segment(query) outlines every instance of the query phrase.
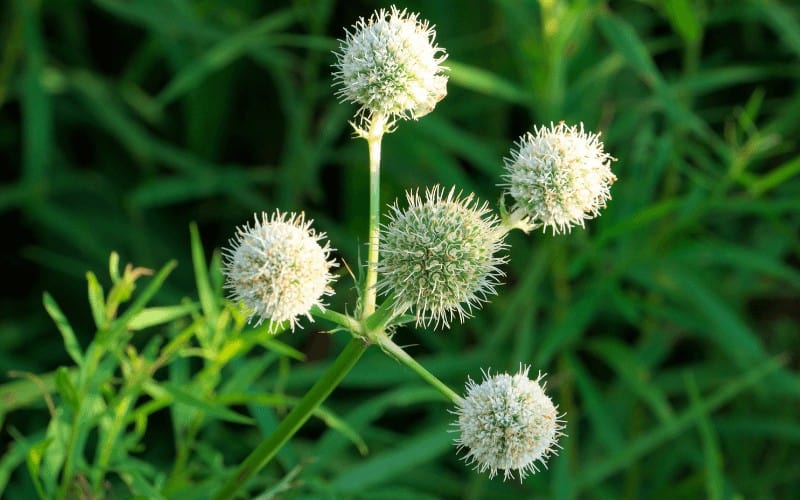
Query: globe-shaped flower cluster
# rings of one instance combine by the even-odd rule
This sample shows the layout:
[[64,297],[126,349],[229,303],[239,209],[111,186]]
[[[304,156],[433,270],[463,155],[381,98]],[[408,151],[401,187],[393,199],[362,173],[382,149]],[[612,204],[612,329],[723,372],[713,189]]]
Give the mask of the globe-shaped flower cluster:
[[416,119],[429,113],[446,94],[447,77],[441,64],[447,57],[445,51],[435,44],[435,31],[427,22],[419,20],[417,14],[400,11],[393,5],[389,11],[382,9],[374,13],[368,20],[360,19],[347,34],[346,39],[341,41],[334,70],[334,84],[339,87],[336,93],[342,102],[356,103],[361,106],[359,115],[369,117],[376,113],[384,115],[389,120],[410,117]]
[[319,242],[326,236],[311,229],[312,220],[305,220],[304,214],[286,213],[277,211],[270,216],[262,212],[260,218],[256,215],[254,225],[247,224],[237,229],[236,236],[229,241],[230,247],[223,249],[223,270],[226,288],[230,290],[232,297],[245,305],[251,313],[250,319],[257,318],[256,325],[266,320],[271,321],[270,329],[274,331],[284,322],[288,322],[293,331],[299,317],[304,315],[312,320],[309,312],[314,305],[322,307],[321,296],[332,294],[329,284],[333,279],[329,270],[337,264],[328,259],[332,250],[327,242],[322,247]]
[[596,217],[610,198],[610,187],[616,179],[610,168],[612,157],[605,152],[597,134],[584,132],[583,124],[570,127],[562,122],[557,125],[537,127],[534,131],[521,137],[505,161],[506,172],[504,185],[515,202],[512,214],[518,218],[527,218],[533,227],[551,228],[554,234],[570,231],[574,225],[584,226],[584,220]]
[[398,314],[412,308],[416,313],[417,324],[448,327],[454,316],[462,321],[471,314],[472,309],[486,301],[488,295],[495,294],[499,279],[503,274],[499,267],[507,259],[497,254],[507,246],[503,242],[505,233],[499,226],[499,219],[491,214],[486,203],[480,204],[472,193],[463,197],[452,188],[447,193],[439,186],[426,190],[424,201],[417,191],[406,192],[408,207],[403,209],[396,204],[392,207],[381,236],[381,257],[378,269],[380,276],[379,289],[384,292],[392,292]]
[[537,462],[545,466],[550,455],[556,453],[557,441],[562,434],[563,424],[556,407],[540,385],[541,373],[534,381],[528,378],[529,367],[521,365],[519,371],[513,375],[506,373],[491,375],[488,371],[484,373],[484,381],[479,384],[469,379],[466,386],[467,394],[454,412],[458,417],[454,425],[459,436],[454,440],[459,449],[466,452],[463,458],[467,463],[474,463],[476,469],[482,472],[489,471],[490,479],[502,470],[505,479],[513,478],[515,470],[521,481],[527,474],[538,472]]

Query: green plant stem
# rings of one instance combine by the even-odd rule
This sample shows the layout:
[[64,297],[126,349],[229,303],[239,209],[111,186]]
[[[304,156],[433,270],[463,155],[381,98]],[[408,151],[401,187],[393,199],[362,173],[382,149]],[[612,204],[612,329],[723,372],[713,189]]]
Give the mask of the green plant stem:
[[405,365],[413,371],[452,402],[457,405],[462,402],[462,398],[434,375],[425,368],[386,335],[382,334],[375,339],[380,348],[392,357]]
[[348,316],[333,312],[323,311],[318,308],[312,311],[315,316],[322,317],[348,328],[355,334],[346,347],[324,374],[276,428],[239,466],[237,470],[217,492],[214,498],[218,500],[226,500],[232,498],[235,492],[246,483],[251,476],[266,465],[311,416],[352,368],[368,346],[362,337],[367,319],[376,310],[376,293],[380,212],[380,168],[381,140],[385,130],[385,116],[376,113],[372,118],[368,132],[365,136],[369,145],[369,197],[368,264],[363,293],[364,300],[361,315],[361,324],[357,324]]
[[377,267],[379,256],[380,219],[380,165],[382,137],[385,131],[385,117],[379,113],[375,113],[372,118],[369,129],[365,138],[368,142],[369,150],[369,170],[370,174],[369,193],[369,219],[367,273],[364,288],[364,306],[362,310],[362,319],[365,319],[375,311],[377,292],[376,288],[377,280]]
[[313,306],[309,313],[315,317],[327,320],[351,331],[358,334],[362,334],[362,328],[361,324],[351,316],[327,309],[323,309],[318,306]]
[[265,440],[242,462],[237,470],[217,492],[214,498],[218,500],[227,500],[233,497],[234,493],[254,474],[269,462],[283,445],[293,436],[352,368],[365,351],[367,346],[360,338],[352,338],[346,347],[324,374],[302,399],[283,420],[269,437]]

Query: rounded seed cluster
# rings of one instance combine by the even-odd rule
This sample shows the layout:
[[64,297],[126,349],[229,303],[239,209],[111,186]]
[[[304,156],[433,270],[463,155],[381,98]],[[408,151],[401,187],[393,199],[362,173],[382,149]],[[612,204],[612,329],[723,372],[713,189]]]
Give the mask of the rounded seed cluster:
[[257,325],[266,320],[271,322],[270,329],[275,331],[287,320],[292,331],[297,324],[298,317],[304,315],[311,319],[309,312],[314,305],[322,307],[321,297],[333,293],[328,285],[333,279],[329,270],[337,265],[328,259],[332,250],[327,242],[322,247],[319,242],[326,236],[310,228],[312,220],[305,220],[304,214],[276,212],[271,217],[263,212],[255,217],[254,225],[247,224],[238,228],[235,237],[229,241],[230,247],[223,249],[223,272],[225,276],[225,285],[235,300],[240,301],[251,311],[250,320],[257,318]]
[[444,50],[435,44],[435,30],[427,21],[419,20],[418,15],[392,6],[389,11],[382,9],[377,11],[367,20],[361,18],[340,42],[334,74],[334,85],[339,87],[336,93],[341,101],[355,103],[361,106],[359,114],[369,116],[375,113],[381,113],[389,119],[410,117],[416,119],[429,113],[446,94],[447,77],[441,64],[447,56]]
[[596,217],[610,198],[610,187],[616,179],[610,168],[612,157],[605,152],[597,134],[584,132],[583,125],[569,127],[562,122],[556,125],[538,127],[521,137],[504,161],[506,170],[504,186],[515,201],[514,211],[530,220],[534,227],[551,227],[554,234],[566,232],[576,225],[584,226],[584,220]]
[[480,205],[473,194],[463,197],[452,188],[447,193],[438,186],[426,190],[424,201],[417,192],[406,192],[408,207],[402,210],[396,203],[392,208],[381,235],[381,257],[378,269],[380,274],[379,291],[393,293],[396,312],[401,313],[411,309],[415,312],[417,324],[448,327],[455,316],[462,321],[490,295],[496,293],[495,288],[503,274],[499,267],[507,258],[495,255],[506,247],[503,241],[505,233],[499,229],[499,219],[490,213],[487,203]]
[[541,373],[534,381],[528,378],[529,366],[520,366],[519,371],[513,375],[506,373],[492,375],[484,371],[484,381],[478,384],[469,378],[466,386],[467,394],[454,412],[459,419],[453,424],[459,434],[455,441],[460,451],[466,452],[462,458],[469,464],[474,463],[477,470],[482,473],[488,471],[491,479],[501,470],[505,479],[513,478],[515,470],[521,481],[526,475],[538,472],[537,461],[546,467],[546,461],[551,454],[556,454],[557,440],[563,433],[564,426],[556,407],[545,393],[540,382],[542,378]]

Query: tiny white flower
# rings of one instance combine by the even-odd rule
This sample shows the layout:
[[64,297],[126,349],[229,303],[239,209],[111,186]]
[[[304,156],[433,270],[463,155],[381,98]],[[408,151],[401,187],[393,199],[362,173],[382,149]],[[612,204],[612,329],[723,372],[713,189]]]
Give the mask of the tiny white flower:
[[556,125],[538,127],[521,137],[512,149],[510,158],[504,158],[506,172],[504,185],[515,202],[511,218],[528,220],[530,227],[551,227],[554,234],[562,233],[577,225],[584,227],[584,220],[596,217],[610,198],[610,187],[616,179],[610,168],[610,162],[615,159],[605,152],[597,134],[584,132],[583,125],[569,127],[562,122]]
[[495,288],[503,274],[499,267],[507,259],[496,254],[507,247],[504,242],[505,232],[499,228],[499,219],[491,213],[487,203],[480,204],[472,193],[463,198],[452,187],[447,194],[438,186],[426,190],[424,202],[417,191],[406,192],[408,207],[402,210],[397,203],[393,206],[381,235],[381,257],[378,269],[380,274],[379,291],[392,293],[395,301],[395,310],[398,314],[412,308],[416,314],[417,324],[449,327],[450,321],[456,316],[461,322],[490,295],[496,294]]
[[254,227],[248,223],[237,229],[236,236],[229,241],[230,247],[223,249],[223,272],[225,276],[225,286],[230,290],[232,298],[243,303],[251,312],[250,320],[257,317],[257,325],[266,320],[271,321],[271,328],[277,329],[280,323],[288,321],[292,331],[297,324],[298,317],[304,315],[313,321],[309,312],[314,305],[322,307],[321,297],[333,293],[328,285],[333,279],[329,271],[336,263],[328,259],[332,250],[327,242],[322,247],[319,242],[326,236],[311,229],[312,220],[305,220],[304,214],[276,212],[270,217],[262,211],[260,218],[256,214]]
[[400,11],[393,5],[389,11],[382,9],[376,12],[367,20],[361,17],[340,43],[334,74],[334,85],[339,86],[336,94],[342,102],[351,102],[361,106],[358,114],[366,118],[375,113],[382,113],[390,122],[397,118],[419,118],[429,113],[446,94],[447,77],[441,64],[447,57],[445,50],[435,45],[435,29],[426,21],[418,19],[418,14]]
[[557,408],[545,393],[540,382],[544,376],[540,374],[534,381],[528,378],[529,367],[521,365],[519,371],[513,375],[506,373],[492,375],[489,371],[484,372],[484,381],[478,384],[469,378],[466,386],[467,394],[455,410],[458,420],[453,424],[459,434],[455,441],[460,451],[467,451],[462,458],[469,464],[475,463],[475,469],[482,473],[488,471],[491,479],[501,470],[505,479],[513,478],[515,470],[521,481],[526,475],[538,472],[537,461],[546,467],[546,461],[551,454],[556,454],[557,442],[564,428],[562,417],[558,415]]

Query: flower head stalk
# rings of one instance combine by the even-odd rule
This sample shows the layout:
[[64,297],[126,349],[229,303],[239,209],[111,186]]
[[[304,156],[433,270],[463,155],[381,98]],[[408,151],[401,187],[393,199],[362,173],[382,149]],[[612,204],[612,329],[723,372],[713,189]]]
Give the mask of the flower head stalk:
[[316,233],[311,227],[312,220],[306,220],[304,214],[286,213],[277,211],[270,216],[263,212],[255,217],[254,225],[247,224],[237,229],[236,236],[229,241],[230,247],[223,249],[223,272],[225,276],[225,285],[234,299],[243,303],[250,311],[250,320],[256,317],[256,325],[269,319],[273,331],[283,322],[288,322],[293,331],[301,315],[313,320],[309,312],[313,306],[325,307],[320,298],[334,293],[328,285],[334,280],[329,270],[338,264],[329,259],[332,250],[327,242],[322,247],[319,242],[325,237],[325,233]]
[[462,321],[490,295],[494,295],[503,272],[498,268],[507,258],[497,254],[506,248],[499,218],[491,214],[487,203],[480,204],[472,193],[463,197],[452,188],[447,192],[439,186],[426,190],[424,200],[417,191],[406,192],[408,207],[404,209],[394,204],[381,234],[382,255],[378,269],[381,275],[378,287],[383,292],[392,293],[398,315],[410,309],[416,313],[417,324],[449,327],[450,323],[455,317]]
[[[340,42],[339,51],[335,53],[337,60],[334,66],[334,85],[338,87],[336,94],[341,101],[360,105],[357,122],[370,121],[374,114],[379,114],[387,118],[387,130],[391,130],[391,126],[396,119],[419,118],[429,113],[446,94],[447,77],[442,63],[447,57],[445,50],[435,45],[435,29],[426,21],[418,19],[418,14],[401,11],[393,6],[388,10],[378,10],[367,20],[361,18]],[[367,127],[357,126],[357,130],[363,134]]]
[[562,122],[556,125],[538,127],[521,137],[512,149],[509,158],[504,159],[506,171],[504,176],[506,192],[514,199],[515,203],[510,212],[508,225],[526,230],[541,227],[545,230],[550,227],[554,234],[569,232],[574,225],[584,227],[584,220],[596,217],[610,198],[610,187],[616,179],[610,168],[610,162],[615,159],[605,152],[597,134],[584,131],[583,124],[571,127]]
[[526,475],[538,472],[537,462],[546,467],[546,461],[551,454],[556,454],[557,442],[564,428],[562,417],[558,415],[557,408],[544,392],[541,373],[534,381],[528,378],[529,367],[521,365],[519,371],[513,375],[506,373],[492,375],[489,371],[484,372],[484,380],[479,385],[469,378],[466,387],[467,393],[454,412],[458,418],[454,425],[459,436],[454,440],[460,451],[466,452],[463,458],[468,464],[474,463],[477,470],[482,473],[488,471],[491,479],[500,471],[506,479],[514,477],[515,470],[521,481]]

